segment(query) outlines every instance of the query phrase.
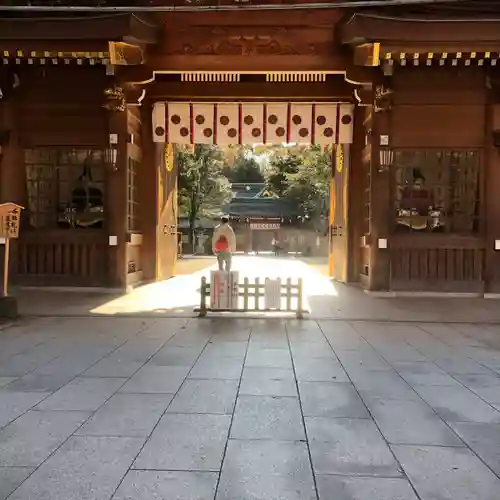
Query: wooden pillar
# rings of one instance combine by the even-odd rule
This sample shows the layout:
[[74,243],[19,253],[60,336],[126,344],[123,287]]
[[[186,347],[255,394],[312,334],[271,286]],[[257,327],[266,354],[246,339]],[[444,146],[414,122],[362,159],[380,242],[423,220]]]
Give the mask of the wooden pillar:
[[178,253],[177,236],[178,206],[178,169],[174,157],[173,146],[160,143],[155,143],[155,161],[157,177],[156,215],[157,225],[156,235],[157,237],[157,250],[156,255],[157,259],[156,280],[164,280],[174,276]]
[[0,140],[5,142],[1,144],[0,175],[0,203],[2,203],[10,201],[24,205],[26,190],[23,151],[19,144],[16,119],[16,103],[13,97],[10,100],[0,101]]
[[247,238],[247,252],[251,252],[253,248],[253,232],[251,228],[251,224],[249,221],[247,224],[246,222]]
[[383,247],[384,240],[389,248],[390,240],[391,190],[390,170],[380,171],[380,161],[381,137],[388,137],[390,147],[390,111],[380,111],[375,113],[374,109],[372,128],[371,168],[370,177],[371,181],[370,188],[371,203],[370,236],[369,240],[370,250],[369,290],[388,290],[390,286],[390,249]]
[[153,281],[156,279],[157,267],[157,261],[156,257],[157,251],[157,165],[155,161],[155,144],[152,138],[152,108],[151,103],[147,102],[141,108],[142,132],[142,158],[141,165],[138,177],[138,187],[140,222],[141,231],[143,235],[143,243],[141,247],[141,259],[143,274],[144,281]]
[[348,259],[347,280],[350,282],[357,282],[361,273],[361,239],[364,234],[364,207],[366,176],[363,160],[363,152],[365,145],[365,128],[364,124],[365,112],[365,107],[356,106],[354,116],[354,122],[353,143],[351,147],[349,171],[348,222]]
[[127,235],[127,144],[128,140],[127,127],[127,112],[112,112],[109,119],[109,128],[110,136],[114,134],[118,141],[117,146],[117,161],[115,170],[108,166],[107,180],[106,217],[108,234],[110,241],[108,256],[109,260],[109,283],[111,287],[115,287],[125,290],[127,285],[127,266],[126,257]]
[[483,166],[484,172],[483,182],[485,186],[485,206],[482,212],[485,216],[485,258],[486,292],[491,293],[500,293],[500,250],[495,250],[495,240],[500,240],[500,199],[498,189],[500,185],[500,150],[494,143],[493,135],[500,132],[500,104],[492,102],[490,97],[490,101],[487,105],[486,113],[485,142],[485,154]]

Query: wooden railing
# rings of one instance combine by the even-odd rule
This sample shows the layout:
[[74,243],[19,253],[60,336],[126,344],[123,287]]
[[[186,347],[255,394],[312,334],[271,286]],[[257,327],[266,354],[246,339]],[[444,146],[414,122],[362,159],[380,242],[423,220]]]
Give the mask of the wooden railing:
[[26,232],[20,236],[13,253],[12,266],[12,274],[15,283],[26,285],[65,286],[104,286],[108,284],[109,269],[107,252],[109,248],[106,235],[102,231],[86,230],[61,230],[45,232],[41,231]]
[[484,242],[479,238],[455,238],[450,236],[429,238],[423,235],[416,235],[412,237],[401,237],[391,239],[390,249],[391,269],[391,289],[397,289],[454,292],[484,292],[485,253]]

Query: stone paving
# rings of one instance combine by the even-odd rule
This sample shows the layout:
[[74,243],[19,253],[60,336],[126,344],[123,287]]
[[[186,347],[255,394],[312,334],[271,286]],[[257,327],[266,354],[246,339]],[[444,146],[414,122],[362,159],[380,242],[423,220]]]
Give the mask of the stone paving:
[[488,325],[326,320],[322,321],[213,319],[45,318],[25,322],[0,331],[0,499],[19,500],[441,500],[498,500],[500,491],[500,326]]

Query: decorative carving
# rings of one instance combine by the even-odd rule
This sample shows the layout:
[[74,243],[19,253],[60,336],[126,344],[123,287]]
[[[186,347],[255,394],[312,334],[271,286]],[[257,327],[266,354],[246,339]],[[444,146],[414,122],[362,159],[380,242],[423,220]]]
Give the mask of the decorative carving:
[[392,108],[393,102],[393,90],[383,85],[375,86],[374,99],[374,112],[381,112],[388,111]]
[[166,55],[191,55],[195,56],[204,55],[248,56],[273,55],[315,55],[323,53],[327,54],[331,52],[333,45],[332,33],[326,30],[296,29],[289,30],[279,27],[209,28],[205,27],[197,27],[196,32],[198,40],[193,41],[193,31],[180,30],[168,33],[164,49]]

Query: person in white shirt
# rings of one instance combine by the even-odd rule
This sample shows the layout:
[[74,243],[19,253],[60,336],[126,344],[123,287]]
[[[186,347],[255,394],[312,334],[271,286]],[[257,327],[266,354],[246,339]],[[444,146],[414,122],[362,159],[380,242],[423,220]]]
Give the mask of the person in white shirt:
[[212,239],[212,247],[213,253],[217,256],[218,266],[220,271],[224,270],[229,271],[231,270],[232,253],[236,252],[236,240],[234,232],[232,228],[229,224],[229,216],[221,216],[221,223],[215,227]]

